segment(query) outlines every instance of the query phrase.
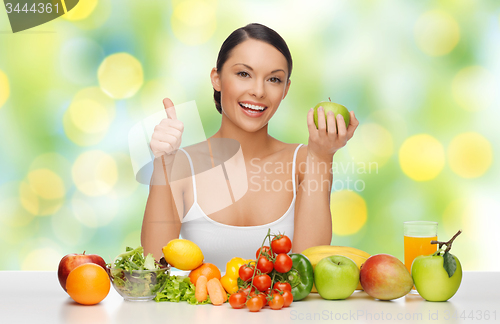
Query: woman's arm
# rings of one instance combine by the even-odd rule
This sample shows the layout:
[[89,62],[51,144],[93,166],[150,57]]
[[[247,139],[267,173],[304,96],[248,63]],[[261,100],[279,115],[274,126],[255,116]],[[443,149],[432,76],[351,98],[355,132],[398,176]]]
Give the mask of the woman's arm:
[[332,159],[321,159],[310,154],[307,146],[303,151],[299,149],[299,155],[297,161],[297,168],[299,172],[299,183],[296,202],[294,229],[294,235],[292,247],[295,253],[299,253],[311,246],[324,245],[330,245],[332,238],[332,223],[330,209],[330,192],[332,180]]
[[[141,244],[144,249],[144,254],[152,253],[155,259],[158,260],[162,257],[162,248],[171,240],[179,237],[181,225],[179,213],[183,209],[178,209],[175,205],[169,179],[173,179],[172,174],[178,165],[183,165],[183,163],[174,163],[176,159],[178,150],[180,146],[184,127],[182,122],[177,119],[174,105],[170,99],[166,98],[163,101],[167,118],[165,118],[155,127],[150,144],[151,150],[155,156],[154,163],[154,169],[150,185],[150,191],[146,205],[141,234]],[[177,199],[178,204],[182,203],[181,199]]]
[[[296,204],[293,246],[293,251],[299,253],[310,247],[320,245],[330,245],[332,237],[332,224],[330,208],[330,199],[331,185],[333,180],[332,167],[333,156],[337,150],[346,145],[347,141],[352,137],[359,123],[353,112],[350,112],[350,124],[346,130],[344,119],[339,113],[336,121],[332,112],[327,114],[328,127],[325,121],[324,112],[321,107],[318,111],[318,128],[314,125],[312,108],[308,113],[307,120],[309,132],[307,151],[299,154],[299,161],[305,165],[298,164],[299,182]],[[335,125],[337,123],[338,133]]]
[[144,249],[144,254],[152,253],[155,259],[158,260],[162,257],[162,248],[171,240],[179,237],[181,226],[179,215],[176,208],[172,192],[169,182],[163,156],[154,160],[154,170],[152,180],[150,186],[150,190],[145,210],[141,233],[141,244]]

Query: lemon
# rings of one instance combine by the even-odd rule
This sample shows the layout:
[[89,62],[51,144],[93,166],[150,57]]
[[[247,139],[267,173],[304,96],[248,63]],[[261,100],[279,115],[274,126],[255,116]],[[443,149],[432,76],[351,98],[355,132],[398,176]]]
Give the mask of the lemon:
[[162,248],[165,260],[174,267],[180,270],[191,270],[195,269],[200,266],[203,262],[204,258],[203,254],[201,250],[194,242],[184,239],[176,239],[169,241],[167,245]]

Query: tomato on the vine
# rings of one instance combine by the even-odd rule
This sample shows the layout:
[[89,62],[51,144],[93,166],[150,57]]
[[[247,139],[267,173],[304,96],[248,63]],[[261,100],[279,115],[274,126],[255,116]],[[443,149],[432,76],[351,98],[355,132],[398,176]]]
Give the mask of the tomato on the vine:
[[268,260],[267,257],[263,256],[261,256],[258,260],[257,265],[257,269],[258,269],[263,273],[269,273],[274,269],[274,265],[272,261]]
[[253,275],[254,271],[254,267],[252,266],[248,266],[246,263],[239,268],[239,276],[243,281],[247,281],[251,279]]
[[276,310],[283,308],[284,304],[284,298],[279,293],[275,293],[272,295],[272,299],[269,301],[269,305],[271,309]]
[[293,293],[292,295],[291,291],[284,291],[282,295],[282,296],[284,299],[284,303],[283,307],[288,307],[293,301]]
[[251,312],[256,312],[260,310],[264,306],[263,302],[261,298],[257,296],[255,296],[251,298],[246,302],[246,305]]
[[266,306],[268,301],[267,300],[266,296],[268,295],[264,294],[266,293],[260,292],[258,294],[254,291],[253,290],[250,294],[251,297],[257,296],[257,297],[261,298],[263,302],[263,306]]
[[289,291],[291,292],[292,291],[292,287],[291,287],[290,283],[284,282],[276,282],[273,287],[274,290]]
[[236,292],[229,297],[229,303],[233,308],[237,309],[241,308],[245,305],[246,301],[246,294],[243,292]]
[[276,260],[274,266],[277,272],[284,273],[290,271],[293,265],[293,262],[289,255],[285,253],[281,253],[277,255]]
[[[271,255],[271,251],[269,246],[264,246],[260,248],[256,251],[256,258],[259,258],[259,254],[260,252],[261,256],[265,255],[274,256],[272,255]],[[261,251],[262,249],[262,253]],[[274,252],[273,254],[275,254]]]
[[254,289],[256,288],[254,288],[250,286],[247,287],[239,290],[239,292],[240,292],[244,293],[247,297],[249,295],[256,290]]
[[253,285],[260,291],[264,291],[269,288],[270,288],[272,281],[269,275],[265,274],[261,274],[254,277],[253,281]]
[[291,250],[292,244],[291,240],[285,235],[278,235],[273,238],[273,239],[271,243],[271,247],[274,253],[278,254],[281,253],[287,253]]

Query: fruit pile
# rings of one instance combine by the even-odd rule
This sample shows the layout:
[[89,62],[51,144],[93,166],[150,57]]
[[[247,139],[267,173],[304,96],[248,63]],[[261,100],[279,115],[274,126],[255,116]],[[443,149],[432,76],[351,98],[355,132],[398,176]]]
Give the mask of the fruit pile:
[[106,264],[102,257],[94,254],[85,254],[85,250],[82,254],[68,254],[61,259],[58,269],[58,278],[62,287],[70,296],[75,302],[85,305],[93,305],[99,303],[108,295],[110,288],[110,280],[106,271]]
[[[150,253],[144,258],[142,247],[128,249],[117,257],[112,265],[107,265],[100,256],[93,254],[67,254],[59,263],[58,276],[61,287],[78,303],[91,306],[100,302],[109,294],[111,277],[118,292],[129,297],[142,298],[144,289],[148,290],[156,302],[165,301],[176,302],[185,301],[191,304],[212,304],[218,306],[227,302],[235,309],[247,308],[252,312],[257,312],[268,305],[272,310],[278,310],[308,296],[311,291],[317,291],[322,298],[330,300],[346,299],[357,289],[362,289],[371,297],[381,300],[389,300],[403,297],[415,286],[421,297],[429,301],[446,301],[458,291],[462,277],[462,269],[459,261],[450,251],[453,241],[461,232],[456,233],[448,242],[431,241],[439,246],[436,253],[415,258],[410,273],[400,260],[388,254],[379,254],[371,256],[365,252],[351,247],[333,246],[317,246],[306,249],[301,253],[290,253],[293,244],[288,236],[281,234],[273,235],[269,229],[261,246],[256,250],[256,260],[245,260],[236,256],[227,263],[225,275],[221,277],[221,272],[215,265],[205,262],[202,250],[193,242],[183,239],[172,240],[163,249],[164,256],[158,263]],[[113,270],[124,272],[141,271],[160,272],[144,274],[148,285],[141,284],[141,289],[136,289],[132,282],[113,274]],[[190,270],[189,276],[177,276],[168,274],[168,264],[182,270]]]

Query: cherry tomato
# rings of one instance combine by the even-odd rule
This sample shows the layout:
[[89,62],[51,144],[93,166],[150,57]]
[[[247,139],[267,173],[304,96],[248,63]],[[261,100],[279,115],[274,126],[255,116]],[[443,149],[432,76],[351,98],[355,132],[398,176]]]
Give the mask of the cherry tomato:
[[254,267],[253,266],[249,266],[245,264],[239,268],[239,276],[243,281],[247,281],[251,279],[253,275],[254,269]]
[[264,291],[269,288],[270,288],[272,281],[269,275],[265,274],[261,274],[263,275],[258,275],[254,277],[253,284],[259,291]]
[[275,268],[277,272],[284,273],[289,272],[293,265],[293,262],[289,255],[285,253],[281,253],[277,255],[276,260],[274,264],[274,268]]
[[251,298],[246,302],[246,305],[251,312],[258,312],[264,305],[262,299],[259,297],[255,296]]
[[259,258],[259,252],[262,250],[261,256],[265,255],[267,252],[267,255],[271,256],[271,254],[270,247],[268,246],[263,246],[263,247],[258,249],[256,252],[256,259]]
[[271,247],[274,253],[278,254],[281,253],[287,253],[291,250],[292,244],[291,240],[285,235],[278,235],[273,238],[273,239],[271,243]]
[[267,297],[267,295],[265,293],[261,292],[257,294],[255,291],[252,291],[250,294],[251,297],[257,296],[257,297],[261,298],[263,302],[263,306],[266,306],[268,302]]
[[283,299],[284,299],[284,303],[283,307],[288,307],[293,301],[293,294],[289,291],[284,291],[282,295]]
[[255,291],[255,288],[249,286],[249,287],[242,289],[239,290],[239,292],[241,292],[245,294],[246,296],[250,294]]
[[229,299],[229,304],[230,304],[232,308],[239,309],[243,307],[245,305],[246,301],[246,294],[243,292],[238,292],[232,294]]
[[284,282],[276,282],[273,287],[274,290],[289,291],[291,292],[292,291],[292,287],[291,287],[290,283]]
[[269,305],[271,309],[276,310],[283,308],[284,304],[284,298],[279,293],[275,293],[272,295],[272,299],[269,301]]
[[268,260],[265,256],[261,256],[258,260],[257,265],[257,269],[258,269],[263,273],[269,273],[274,269],[274,265],[272,261]]

